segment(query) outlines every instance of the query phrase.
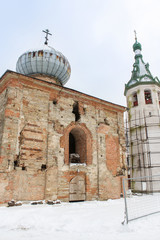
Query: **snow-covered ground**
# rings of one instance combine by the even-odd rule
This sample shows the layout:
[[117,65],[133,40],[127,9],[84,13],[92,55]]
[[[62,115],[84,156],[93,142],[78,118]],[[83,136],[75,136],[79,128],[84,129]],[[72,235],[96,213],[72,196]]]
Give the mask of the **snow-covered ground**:
[[130,222],[127,226],[120,223],[124,220],[124,202],[123,198],[118,200],[98,201],[88,202],[66,203],[51,205],[26,205],[14,207],[0,207],[0,240],[21,240],[25,239],[30,240],[104,240],[151,240],[160,240],[160,213],[156,214]]

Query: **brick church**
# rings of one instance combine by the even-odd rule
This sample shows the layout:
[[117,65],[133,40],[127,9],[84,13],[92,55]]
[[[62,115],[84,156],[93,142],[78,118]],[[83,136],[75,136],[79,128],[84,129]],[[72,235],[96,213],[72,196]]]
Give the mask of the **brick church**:
[[0,203],[6,202],[12,199],[19,200],[35,200],[46,199],[68,201],[103,200],[113,198],[119,198],[122,191],[122,177],[126,175],[125,150],[125,143],[123,121],[123,115],[125,107],[105,101],[89,95],[64,87],[70,76],[71,70],[70,65],[67,59],[63,54],[48,46],[48,39],[46,34],[46,41],[43,49],[35,50],[26,52],[19,57],[16,67],[16,72],[7,70],[0,79]]

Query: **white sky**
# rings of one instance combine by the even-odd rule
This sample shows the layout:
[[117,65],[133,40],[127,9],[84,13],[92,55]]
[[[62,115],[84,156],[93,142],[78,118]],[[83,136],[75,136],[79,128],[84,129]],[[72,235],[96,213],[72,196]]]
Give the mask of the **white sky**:
[[0,69],[0,76],[8,69],[15,71],[16,63],[20,55],[29,49],[37,48],[43,44],[44,40],[44,35],[41,30],[49,29],[53,35],[49,39],[49,44],[57,50],[63,53],[68,59],[71,65],[71,77],[69,81],[65,86],[100,98],[115,103],[122,105],[126,105],[124,94],[124,85],[130,80],[133,62],[134,62],[134,54],[132,50],[132,46],[134,42],[134,29],[136,29],[138,40],[142,45],[142,52],[144,61],[150,63],[150,70],[154,77],[157,76],[160,78],[160,56],[159,52],[160,36],[160,19],[159,15],[160,9],[160,0],[6,0],[4,1],[0,0],[0,27],[1,33],[0,44],[1,48]]

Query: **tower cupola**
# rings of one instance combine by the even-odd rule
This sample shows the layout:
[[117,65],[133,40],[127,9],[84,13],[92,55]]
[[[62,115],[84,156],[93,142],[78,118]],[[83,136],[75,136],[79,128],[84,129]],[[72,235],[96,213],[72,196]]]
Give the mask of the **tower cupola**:
[[142,48],[141,45],[138,41],[137,43],[137,38],[136,41],[133,45],[133,49],[134,53],[136,50],[140,50],[141,52]]
[[137,56],[141,56],[141,52],[142,48],[141,44],[137,41],[137,38],[136,31],[134,31],[135,33],[135,43],[133,45],[133,50],[135,53],[135,59]]

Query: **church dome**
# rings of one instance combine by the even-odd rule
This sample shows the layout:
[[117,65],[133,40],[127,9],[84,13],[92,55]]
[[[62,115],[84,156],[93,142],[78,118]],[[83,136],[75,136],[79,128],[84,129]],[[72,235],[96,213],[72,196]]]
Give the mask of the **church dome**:
[[52,48],[47,46],[47,48],[46,49],[42,49],[30,51],[28,51],[22,54],[19,58],[16,65],[16,70],[17,72],[25,75],[34,76],[41,75],[49,77],[55,79],[59,84],[64,85],[69,80],[71,72],[71,68],[69,63],[66,57],[61,53]]
[[135,52],[137,50],[142,50],[141,44],[138,42],[137,43],[137,39],[136,41],[133,45],[133,51]]

